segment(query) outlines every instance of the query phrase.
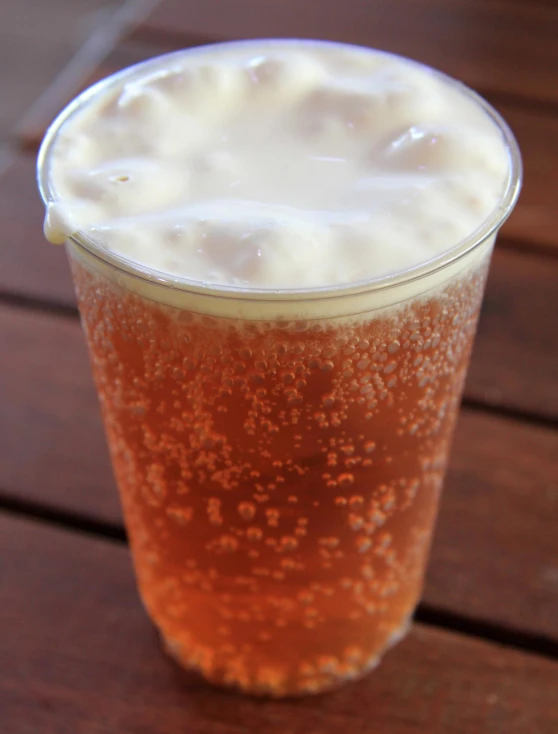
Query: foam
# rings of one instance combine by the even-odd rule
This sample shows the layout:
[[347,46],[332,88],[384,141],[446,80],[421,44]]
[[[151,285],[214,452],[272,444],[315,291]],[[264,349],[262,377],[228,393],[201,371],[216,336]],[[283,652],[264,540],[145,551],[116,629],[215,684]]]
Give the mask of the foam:
[[[501,128],[471,95],[426,68],[389,54],[334,44],[271,41],[221,45],[160,57],[129,71],[101,87],[67,117],[52,140],[47,160],[50,195],[44,229],[50,241],[61,242],[75,237],[94,242],[101,257],[129,263],[123,266],[178,283],[195,282],[194,290],[241,288],[250,300],[250,292],[349,287],[353,284],[405,272],[438,258],[481,227],[497,208],[511,173],[510,152]],[[449,272],[419,287],[423,290],[449,278]],[[132,273],[129,285],[144,288]],[[169,300],[159,292],[155,300]]]

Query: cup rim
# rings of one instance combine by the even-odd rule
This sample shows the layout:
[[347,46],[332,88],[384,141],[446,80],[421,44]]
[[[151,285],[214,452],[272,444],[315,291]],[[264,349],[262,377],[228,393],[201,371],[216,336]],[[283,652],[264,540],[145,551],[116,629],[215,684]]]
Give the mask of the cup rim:
[[523,171],[520,150],[514,134],[499,112],[480,95],[458,80],[430,66],[398,54],[347,43],[306,39],[261,39],[229,41],[188,48],[156,56],[123,69],[95,83],[79,94],[60,112],[47,129],[37,156],[37,179],[39,191],[45,207],[57,200],[49,174],[49,161],[59,133],[66,121],[97,96],[105,93],[128,78],[134,78],[151,67],[156,68],[179,57],[200,55],[229,47],[270,45],[323,46],[350,49],[382,55],[403,61],[432,75],[454,88],[477,104],[500,130],[509,155],[509,173],[498,204],[489,215],[473,232],[446,251],[418,265],[382,276],[363,279],[355,282],[305,288],[290,288],[271,289],[207,283],[159,271],[107,250],[81,230],[74,233],[67,239],[94,258],[124,274],[161,287],[220,298],[271,301],[329,299],[394,288],[427,277],[448,267],[465,257],[495,235],[514,208],[521,189]]

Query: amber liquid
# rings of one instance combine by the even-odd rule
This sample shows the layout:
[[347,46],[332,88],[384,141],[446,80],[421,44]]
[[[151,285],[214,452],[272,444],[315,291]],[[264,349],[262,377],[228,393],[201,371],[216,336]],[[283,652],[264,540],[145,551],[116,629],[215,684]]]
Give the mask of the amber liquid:
[[173,656],[210,680],[252,692],[276,695],[320,691],[374,666],[383,650],[404,634],[419,596],[452,432],[483,291],[486,266],[465,272],[445,287],[379,315],[341,321],[269,323],[210,318],[161,305],[118,287],[73,259],[74,275],[143,602]]

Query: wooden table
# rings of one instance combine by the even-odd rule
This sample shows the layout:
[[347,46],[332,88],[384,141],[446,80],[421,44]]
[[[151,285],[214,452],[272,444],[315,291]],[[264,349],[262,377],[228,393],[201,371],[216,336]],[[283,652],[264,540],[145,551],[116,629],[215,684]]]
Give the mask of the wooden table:
[[[386,734],[554,734],[558,733],[558,209],[558,7],[553,0],[219,0],[164,0],[140,21],[133,6],[96,42],[88,45],[20,125],[12,152],[0,160],[0,223],[2,235],[0,254],[0,731],[4,734],[238,734],[245,732],[317,734],[339,732]],[[308,36],[357,42],[400,52],[432,64],[476,87],[495,104],[515,129],[525,157],[526,177],[521,203],[498,241],[458,428],[424,595],[412,632],[369,677],[330,695],[285,702],[265,702],[215,690],[181,671],[165,657],[138,600],[64,251],[42,243],[42,213],[34,183],[34,153],[48,121],[82,86],[125,65],[168,50],[220,39],[259,36]]]

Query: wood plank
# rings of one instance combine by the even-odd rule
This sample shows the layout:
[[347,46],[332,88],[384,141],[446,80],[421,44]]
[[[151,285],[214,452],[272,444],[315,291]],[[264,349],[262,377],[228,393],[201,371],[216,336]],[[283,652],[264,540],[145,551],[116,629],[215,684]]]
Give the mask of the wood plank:
[[[558,254],[558,209],[555,204],[554,193],[558,188],[558,115],[551,111],[528,109],[496,98],[492,100],[515,132],[522,151],[525,169],[524,186],[518,206],[502,231],[501,246],[508,244],[530,250],[543,248]],[[49,124],[56,115],[77,93],[91,84],[121,69],[173,49],[173,45],[162,45],[127,42],[119,45],[94,69],[86,73],[76,89],[55,83],[52,94],[46,95],[18,127],[18,141],[25,150],[36,151]]]
[[0,88],[2,92],[2,103],[0,107],[0,141],[4,144],[9,138],[17,122],[40,93],[61,70],[71,57],[73,52],[72,45],[63,32],[55,39],[46,36],[42,38],[30,38],[24,33],[14,33],[10,28],[9,22],[3,25],[0,17],[0,47],[1,51],[0,76]]
[[0,139],[8,139],[16,122],[37,97],[68,62],[87,37],[107,20],[122,0],[99,0],[95,3],[85,0],[51,0],[47,3],[30,0],[0,3],[0,88],[2,92],[2,103],[0,107]]
[[[558,521],[558,435],[555,431],[463,410],[459,421],[425,595],[426,603],[450,612],[558,638],[558,564],[558,544],[555,531]],[[0,311],[0,341],[4,346],[4,367],[0,392],[4,397],[0,420],[0,495],[23,504],[41,505],[111,525],[120,524],[120,510],[102,433],[101,423],[83,341],[77,322],[4,307]]]
[[338,733],[413,734],[420,731],[432,734],[497,734],[554,734],[558,726],[555,692],[558,685],[558,663],[467,637],[416,625],[407,639],[387,654],[380,668],[363,680],[328,695],[275,702],[234,695],[207,686],[166,659],[137,599],[126,549],[105,542],[12,517],[0,516],[0,552],[11,561],[3,566],[0,590],[0,627],[10,632],[0,637],[0,659],[12,662],[0,667],[0,705],[4,729],[12,734],[46,731],[55,734],[78,731],[82,734],[138,734],[146,732],[217,734],[244,734],[261,730],[267,734]]
[[[73,13],[63,13],[60,5],[70,4],[72,0],[54,0],[48,3],[36,3],[37,7],[31,14],[25,7],[27,0],[21,3],[10,3],[10,14],[17,25],[23,25],[25,29],[38,42],[44,43],[43,36],[56,32],[58,43],[63,36],[69,37],[73,51],[69,61],[52,84],[48,85],[44,82],[36,90],[32,98],[35,100],[24,116],[24,120],[35,116],[36,110],[48,106],[53,98],[57,99],[69,90],[74,93],[82,81],[108,52],[115,47],[119,39],[152,10],[159,0],[105,0],[95,3],[95,10],[87,17],[83,18],[79,34],[68,32],[67,21],[73,17]],[[19,65],[6,62],[5,65],[13,76],[13,68]],[[34,51],[32,46],[28,55],[33,59]],[[35,67],[35,77],[42,72]],[[37,100],[37,94],[39,89],[43,92]],[[54,77],[51,72],[48,82]]]
[[459,612],[470,618],[495,622],[504,627],[527,630],[532,633],[558,637],[558,537],[555,530],[558,522],[558,432],[462,409],[458,423],[424,593],[424,603],[440,609]]
[[281,0],[237,0],[225,3],[215,0],[163,0],[136,30],[135,37],[152,40],[171,39],[175,44],[191,37],[207,40],[264,37],[307,37],[343,41],[372,46],[403,54],[439,68],[479,89],[522,96],[532,100],[558,102],[556,71],[558,67],[558,7],[554,4],[508,2],[503,0],[372,0],[340,4],[334,0]]
[[[492,100],[497,108],[512,128],[520,146],[524,167],[524,175],[523,186],[519,201],[511,217],[505,224],[501,232],[501,244],[508,244],[505,239],[529,252],[534,244],[558,255],[558,208],[556,204],[556,191],[558,191],[558,114],[551,111],[537,111],[503,103],[497,100]],[[557,88],[558,86],[558,66],[557,68]]]
[[464,394],[474,400],[513,410],[523,410],[555,420],[558,415],[558,382],[556,378],[558,361],[558,340],[556,336],[556,315],[558,311],[558,260],[550,257],[537,257],[524,253],[496,249],[491,267],[469,374]]
[[0,224],[2,231],[2,245],[0,249],[0,294],[14,294],[27,298],[42,299],[69,306],[76,305],[69,269],[63,248],[55,248],[47,244],[42,231],[44,210],[35,181],[35,160],[31,156],[14,160],[0,177]]
[[0,394],[3,400],[0,415],[0,491],[21,500],[76,514],[83,514],[101,522],[120,523],[120,511],[102,427],[98,404],[90,373],[90,366],[79,324],[75,319],[57,318],[37,312],[3,307],[0,311],[0,342],[2,346],[2,369],[0,373]]

